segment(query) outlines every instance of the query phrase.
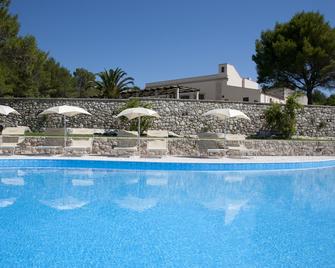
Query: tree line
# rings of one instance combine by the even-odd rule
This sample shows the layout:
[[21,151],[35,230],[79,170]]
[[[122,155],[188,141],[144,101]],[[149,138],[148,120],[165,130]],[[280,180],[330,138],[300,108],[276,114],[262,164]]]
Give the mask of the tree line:
[[134,87],[134,79],[128,76],[124,71],[119,68],[107,70],[97,74],[91,72],[84,68],[77,68],[72,74],[68,69],[64,67],[47,53],[38,48],[35,37],[30,35],[24,36],[19,35],[20,26],[17,16],[9,13],[10,0],[0,0],[0,97],[49,97],[53,98],[60,97],[98,97],[117,98],[122,90]]
[[[327,98],[323,92],[335,90],[335,29],[325,20],[324,16],[317,12],[300,12],[293,16],[291,20],[285,23],[276,23],[274,29],[262,32],[260,38],[256,41],[255,54],[251,57],[256,64],[258,76],[257,80],[263,89],[269,89],[277,87],[285,87],[307,94],[308,104],[317,104],[334,105],[335,94]],[[19,36],[19,24],[17,16],[9,13],[10,0],[0,0],[0,97],[89,97],[118,98],[121,91],[132,88],[137,89],[134,85],[134,79],[120,68],[105,70],[97,74],[91,72],[84,68],[78,68],[72,73],[53,58],[47,53],[38,48],[36,40],[32,35]]]

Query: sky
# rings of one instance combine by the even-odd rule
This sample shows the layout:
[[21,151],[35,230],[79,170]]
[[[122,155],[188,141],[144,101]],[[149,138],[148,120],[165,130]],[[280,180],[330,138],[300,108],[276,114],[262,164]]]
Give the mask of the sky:
[[236,0],[232,1],[218,0],[94,0],[12,0],[11,13],[18,15],[21,26],[20,35],[35,35],[39,46],[72,72],[77,68],[85,68],[95,73],[111,68],[120,67],[135,79],[135,84],[143,88],[144,84],[150,82],[217,73],[219,63],[228,63],[234,65],[241,76],[257,79],[256,65],[251,58],[255,50],[255,42],[263,30],[273,29],[276,22],[286,22],[296,13],[302,11],[319,11],[335,28],[335,0]]

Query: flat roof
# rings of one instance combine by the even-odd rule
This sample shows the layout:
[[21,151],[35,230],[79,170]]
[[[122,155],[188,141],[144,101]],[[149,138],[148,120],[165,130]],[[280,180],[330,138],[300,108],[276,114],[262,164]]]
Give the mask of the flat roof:
[[167,95],[176,94],[176,93],[179,88],[179,93],[189,93],[200,92],[200,89],[189,87],[177,85],[174,85],[170,86],[163,86],[146,88],[142,90],[130,89],[131,90],[122,91],[120,94],[122,98],[137,97],[149,97],[163,95]]

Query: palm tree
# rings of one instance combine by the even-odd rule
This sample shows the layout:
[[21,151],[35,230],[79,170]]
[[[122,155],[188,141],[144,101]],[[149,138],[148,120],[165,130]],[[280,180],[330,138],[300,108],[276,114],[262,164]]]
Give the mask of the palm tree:
[[108,71],[106,70],[97,74],[101,81],[94,81],[95,87],[100,91],[102,96],[106,98],[118,98],[120,94],[120,92],[126,90],[130,88],[134,85],[134,80],[132,77],[128,77],[126,72],[125,72],[120,68],[116,68],[115,70],[111,69]]

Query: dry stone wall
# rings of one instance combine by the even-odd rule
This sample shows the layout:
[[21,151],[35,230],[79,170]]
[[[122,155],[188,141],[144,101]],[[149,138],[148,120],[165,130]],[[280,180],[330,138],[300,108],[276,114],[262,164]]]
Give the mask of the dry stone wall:
[[[223,128],[223,122],[210,118],[203,117],[202,114],[209,110],[217,108],[231,108],[240,110],[246,113],[251,119],[251,121],[237,120],[229,120],[227,127],[227,132],[232,133],[239,133],[248,135],[255,134],[264,129],[264,110],[268,108],[269,104],[249,103],[239,103],[215,101],[176,100],[157,99],[147,99],[143,101],[151,104],[153,108],[161,115],[161,118],[154,120],[152,128],[169,130],[179,134],[195,134],[202,131],[207,131],[222,132]],[[23,125],[30,126],[32,130],[42,130],[47,127],[61,127],[63,124],[61,116],[38,116],[39,113],[50,107],[60,105],[70,105],[79,106],[88,110],[93,116],[76,116],[68,120],[68,127],[81,127],[111,129],[124,128],[126,123],[122,122],[114,117],[125,103],[127,100],[89,99],[37,99],[23,98],[21,99],[0,99],[0,104],[4,105],[8,105],[18,110],[22,116],[12,115],[6,116],[1,116],[2,125],[8,126]],[[321,106],[305,106],[298,114],[297,130],[299,135],[305,136],[316,137],[335,136],[335,107]]]
[[[335,141],[309,141],[287,140],[246,140],[241,142],[249,149],[252,149],[245,155],[252,156],[335,156]],[[197,140],[188,138],[168,138],[168,155],[192,157],[205,156],[200,153]],[[62,154],[65,152],[60,148],[40,148],[36,147],[44,144],[44,138],[35,137],[31,138],[27,137],[19,146],[15,151],[15,154],[35,155],[38,154]],[[87,151],[83,154],[114,156],[118,156],[118,151],[114,149],[118,141],[116,138],[99,137],[94,139],[92,150],[91,152]],[[213,156],[240,156],[240,152],[233,150],[229,150],[220,154],[215,153]],[[149,154],[146,149],[147,142],[144,138],[141,142],[141,155],[145,156]],[[9,149],[3,148],[0,153],[13,153],[13,149]],[[73,155],[78,154],[78,151],[73,151],[69,150],[66,154]],[[70,145],[71,141],[69,140],[67,144]]]

